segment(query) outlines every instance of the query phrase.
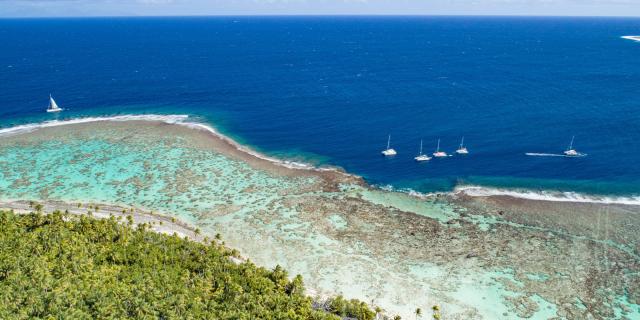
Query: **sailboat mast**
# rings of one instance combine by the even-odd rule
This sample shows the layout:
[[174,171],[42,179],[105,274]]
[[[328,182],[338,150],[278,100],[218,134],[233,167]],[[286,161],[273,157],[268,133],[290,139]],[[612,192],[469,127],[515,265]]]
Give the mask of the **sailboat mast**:
[[423,153],[423,140],[421,140],[420,145],[420,150],[419,155],[422,155]]
[[390,147],[390,136],[389,134],[388,138],[387,149],[386,147],[387,151]]
[[464,135],[461,140],[460,148],[463,148],[464,142]]
[[570,143],[569,150],[572,150],[573,149],[573,145],[575,136],[574,137],[573,135]]
[[439,152],[440,140],[439,138],[437,144],[437,148],[436,152]]

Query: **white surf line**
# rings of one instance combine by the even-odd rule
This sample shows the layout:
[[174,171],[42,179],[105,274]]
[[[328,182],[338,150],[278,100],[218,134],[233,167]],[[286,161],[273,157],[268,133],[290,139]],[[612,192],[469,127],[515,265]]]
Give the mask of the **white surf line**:
[[188,118],[188,115],[162,115],[151,114],[147,115],[124,115],[105,117],[95,117],[75,118],[67,120],[52,120],[39,123],[26,124],[2,129],[0,129],[0,137],[3,136],[31,132],[41,128],[53,127],[74,124],[108,121],[158,121],[168,123],[178,123]]
[[630,40],[640,42],[640,36],[622,36],[621,38]]
[[515,190],[493,188],[478,186],[461,186],[455,188],[453,194],[462,194],[474,197],[505,196],[530,200],[557,202],[583,203],[606,204],[640,205],[640,196],[618,196],[602,196],[583,194],[575,192],[545,191],[537,191]]
[[449,195],[454,193],[449,191],[435,192],[420,192],[410,188],[397,188],[389,184],[385,185],[373,184],[371,185],[367,185],[373,188],[379,190],[386,192],[400,193],[424,200],[429,199],[440,196],[444,196]]

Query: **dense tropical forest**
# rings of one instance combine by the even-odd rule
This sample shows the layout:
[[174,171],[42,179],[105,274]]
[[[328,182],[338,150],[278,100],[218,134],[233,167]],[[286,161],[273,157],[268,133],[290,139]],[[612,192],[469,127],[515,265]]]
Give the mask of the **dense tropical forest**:
[[0,211],[0,319],[120,319],[124,318],[145,319],[338,319],[346,317],[364,320],[373,319],[378,315],[362,302],[338,297],[319,303],[305,295],[303,281],[299,275],[290,280],[286,271],[279,267],[269,271],[250,262],[235,262],[230,257],[238,253],[225,247],[217,238],[203,243],[150,231],[147,225],[134,225],[131,219],[96,219],[86,215],[79,216],[56,212],[49,214],[34,213],[16,214],[10,211]]

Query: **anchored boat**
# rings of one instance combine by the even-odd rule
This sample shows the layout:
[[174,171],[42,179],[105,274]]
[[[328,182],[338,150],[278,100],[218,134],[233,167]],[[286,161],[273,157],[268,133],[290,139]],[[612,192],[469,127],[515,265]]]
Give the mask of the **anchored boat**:
[[419,162],[431,160],[431,157],[427,156],[428,155],[423,154],[423,142],[421,139],[420,146],[420,150],[419,155],[414,158],[416,162],[417,161]]
[[466,147],[464,147],[464,137],[462,137],[461,142],[459,147],[456,151],[456,153],[461,154],[467,154],[469,153]]
[[440,139],[438,139],[437,148],[435,152],[433,154],[434,157],[446,157],[448,156],[446,152],[440,151]]
[[381,152],[384,156],[394,156],[398,153],[395,150],[390,147],[390,136],[389,134],[388,139],[387,148]]

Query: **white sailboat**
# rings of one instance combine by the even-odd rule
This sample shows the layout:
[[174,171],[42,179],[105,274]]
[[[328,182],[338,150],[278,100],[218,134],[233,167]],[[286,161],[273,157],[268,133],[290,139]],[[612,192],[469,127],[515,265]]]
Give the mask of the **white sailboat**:
[[384,156],[394,156],[398,153],[395,150],[390,147],[390,136],[389,134],[388,139],[387,148],[381,152]]
[[437,148],[435,152],[433,154],[434,157],[446,157],[448,156],[446,152],[440,151],[439,146],[440,148],[440,139],[438,139]]
[[574,157],[572,156],[577,156],[582,155],[576,151],[573,147],[574,140],[575,136],[573,136],[571,140],[570,144],[567,150],[564,151],[564,155]]
[[423,154],[423,140],[421,140],[420,145],[420,150],[419,155],[414,158],[416,162],[417,161],[419,162],[431,160],[431,157],[427,156],[428,155]]
[[461,142],[459,147],[456,151],[456,153],[461,154],[467,154],[469,153],[466,147],[464,147],[464,137],[462,137]]
[[49,105],[46,111],[50,113],[53,112],[59,112],[63,110],[63,109],[58,106],[50,94],[49,103]]

